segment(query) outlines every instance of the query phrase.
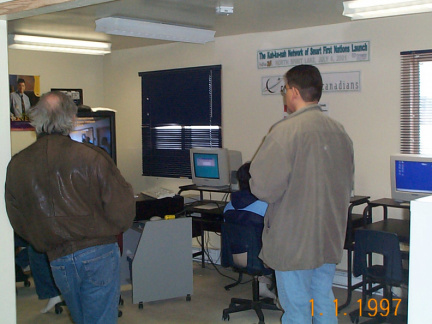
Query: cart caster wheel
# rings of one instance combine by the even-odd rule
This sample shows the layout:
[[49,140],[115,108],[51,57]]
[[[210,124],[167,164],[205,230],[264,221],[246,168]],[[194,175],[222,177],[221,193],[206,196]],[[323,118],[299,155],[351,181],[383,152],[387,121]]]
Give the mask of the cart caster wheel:
[[189,293],[186,297],[186,301],[191,301],[191,296]]
[[57,314],[61,314],[63,311],[63,309],[60,305],[56,304],[55,307],[55,313]]
[[143,308],[143,304],[141,301],[138,306],[141,311]]
[[230,319],[230,318],[229,314],[223,314],[223,318],[222,316],[223,321],[229,321]]
[[121,310],[119,310],[118,313],[118,317],[122,317],[123,314]]
[[30,281],[26,280],[25,282],[24,280],[24,286],[26,287],[30,287],[31,285]]

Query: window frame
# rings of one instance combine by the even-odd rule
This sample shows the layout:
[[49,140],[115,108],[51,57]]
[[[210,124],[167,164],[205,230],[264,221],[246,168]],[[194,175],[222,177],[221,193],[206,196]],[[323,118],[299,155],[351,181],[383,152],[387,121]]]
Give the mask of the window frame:
[[[420,63],[425,62],[432,62],[432,50],[421,50],[417,51],[408,51],[400,53],[401,59],[401,99],[400,122],[400,152],[406,154],[418,154],[422,153],[421,146],[421,123],[428,122],[432,121],[432,105],[426,104],[425,106],[420,95],[420,86],[421,82],[420,75]],[[432,148],[432,140],[428,146]],[[422,107],[425,110],[421,111]]]
[[142,176],[150,176],[180,178],[191,178],[189,151],[190,147],[222,147],[222,118],[221,95],[221,65],[212,65],[177,69],[143,72],[139,73],[142,83]]

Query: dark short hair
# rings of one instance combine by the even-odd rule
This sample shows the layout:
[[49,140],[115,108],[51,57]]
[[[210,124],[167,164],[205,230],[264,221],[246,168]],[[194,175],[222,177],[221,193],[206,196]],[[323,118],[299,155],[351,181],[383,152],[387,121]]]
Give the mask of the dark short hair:
[[25,80],[23,78],[19,78],[17,81],[17,84],[21,83],[25,83]]
[[249,162],[245,162],[237,171],[237,177],[239,184],[240,191],[241,190],[248,190],[250,191],[249,181],[251,177],[250,173],[249,172],[251,163]]
[[315,66],[309,65],[299,65],[290,69],[285,75],[285,80],[289,87],[294,87],[298,89],[303,100],[307,102],[319,101],[321,97],[323,84],[321,75],[319,71]]

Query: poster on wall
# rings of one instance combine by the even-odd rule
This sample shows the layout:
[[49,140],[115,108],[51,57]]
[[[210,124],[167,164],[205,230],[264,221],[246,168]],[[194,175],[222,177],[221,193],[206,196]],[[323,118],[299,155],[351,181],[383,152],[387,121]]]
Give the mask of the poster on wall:
[[11,131],[22,131],[35,130],[29,123],[28,114],[29,109],[35,105],[39,101],[40,95],[40,76],[9,74],[10,109]]
[[309,64],[313,65],[322,64],[345,63],[352,62],[369,61],[370,53],[370,41],[359,41],[361,42],[340,43],[336,43],[321,45],[312,45],[308,46],[287,48],[263,50],[259,50],[257,53],[257,65],[258,69],[284,67],[305,64]]
[[[351,71],[349,72],[337,72],[321,73],[322,78],[323,82],[323,93],[328,92],[357,92],[361,91],[361,86],[360,71]],[[279,95],[284,85],[284,80],[283,76],[265,76],[261,78],[261,91],[262,95]]]

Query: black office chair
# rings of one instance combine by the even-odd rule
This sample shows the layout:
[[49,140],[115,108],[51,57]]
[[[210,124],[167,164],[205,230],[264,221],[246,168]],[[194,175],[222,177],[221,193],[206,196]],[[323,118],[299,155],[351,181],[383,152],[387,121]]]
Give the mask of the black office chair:
[[[260,299],[259,294],[259,284],[258,280],[259,276],[272,274],[273,270],[265,267],[262,261],[258,257],[262,244],[261,238],[262,228],[248,225],[243,225],[228,223],[223,223],[221,227],[222,239],[222,249],[221,264],[225,267],[231,267],[239,273],[248,274],[252,276],[252,300],[246,299],[232,298],[229,307],[223,310],[223,320],[230,320],[229,314],[254,309],[259,319],[259,324],[264,324],[264,317],[262,309],[280,310],[272,300],[267,298]],[[237,254],[247,252],[247,266],[245,267],[235,263],[233,258],[233,254]]]
[[[402,259],[398,236],[394,233],[363,229],[359,229],[355,233],[354,264],[353,274],[357,277],[362,275],[362,308],[349,313],[352,323],[359,323],[359,319],[360,315],[367,317],[374,317],[368,323],[396,322],[401,323],[406,323],[406,315],[400,314],[400,308],[396,311],[393,304],[392,291],[392,287],[398,287],[402,284],[408,284],[408,270],[403,268]],[[368,306],[368,300],[373,299],[372,294],[383,288],[383,298],[387,299],[388,303],[377,304],[377,299]],[[382,260],[377,260],[377,256],[372,257],[372,253],[382,255]],[[375,307],[379,312],[376,312]]]

